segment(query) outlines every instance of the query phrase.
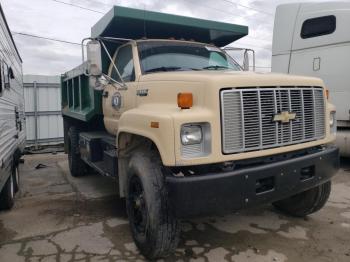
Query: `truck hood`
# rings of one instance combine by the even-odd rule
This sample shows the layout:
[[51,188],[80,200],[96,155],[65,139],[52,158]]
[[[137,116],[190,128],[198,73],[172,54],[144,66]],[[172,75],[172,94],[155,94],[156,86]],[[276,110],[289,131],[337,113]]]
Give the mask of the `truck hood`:
[[144,75],[140,77],[140,82],[168,81],[191,82],[202,82],[206,83],[210,82],[221,87],[226,87],[273,86],[325,86],[322,80],[318,78],[283,74],[273,73],[262,73],[238,71],[218,70],[204,70],[202,71],[186,71],[164,72],[155,73]]
[[138,95],[137,102],[138,106],[155,107],[161,103],[163,106],[156,109],[164,108],[166,104],[177,112],[177,97],[179,93],[193,93],[193,109],[198,108],[206,108],[215,114],[220,111],[219,98],[219,93],[223,88],[258,87],[278,87],[282,86],[287,87],[295,86],[302,87],[310,87],[315,86],[324,87],[322,79],[282,74],[262,73],[235,71],[214,71],[206,70],[203,71],[160,72],[144,75],[139,78],[138,88],[140,91],[147,92],[147,96]]

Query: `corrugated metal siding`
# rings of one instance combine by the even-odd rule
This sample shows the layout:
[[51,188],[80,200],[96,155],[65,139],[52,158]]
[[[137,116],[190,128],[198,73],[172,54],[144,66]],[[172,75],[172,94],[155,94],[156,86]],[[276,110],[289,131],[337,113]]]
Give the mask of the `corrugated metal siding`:
[[[25,108],[27,123],[27,145],[45,145],[61,143],[63,142],[63,122],[61,114],[61,104],[60,81],[60,76],[25,75],[23,80],[24,84]],[[36,100],[35,97],[35,92],[36,94]]]
[[14,152],[17,149],[23,150],[25,141],[25,130],[24,107],[24,103],[22,79],[22,63],[10,34],[0,4],[0,58],[1,70],[3,69],[5,64],[13,70],[14,79],[9,79],[9,86],[2,88],[0,95],[0,190],[1,190],[8,177],[11,172],[11,164]]

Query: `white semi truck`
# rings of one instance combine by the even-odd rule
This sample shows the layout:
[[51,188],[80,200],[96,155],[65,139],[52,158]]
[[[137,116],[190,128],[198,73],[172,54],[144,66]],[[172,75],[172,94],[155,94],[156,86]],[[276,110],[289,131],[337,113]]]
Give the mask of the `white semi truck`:
[[349,72],[350,50],[350,3],[342,2],[324,2],[322,3],[302,3],[286,4],[278,6],[276,12],[274,28],[272,55],[272,71],[275,72],[320,77],[325,83],[329,91],[329,100],[337,107],[337,145],[340,147],[340,155],[350,157],[350,76]]

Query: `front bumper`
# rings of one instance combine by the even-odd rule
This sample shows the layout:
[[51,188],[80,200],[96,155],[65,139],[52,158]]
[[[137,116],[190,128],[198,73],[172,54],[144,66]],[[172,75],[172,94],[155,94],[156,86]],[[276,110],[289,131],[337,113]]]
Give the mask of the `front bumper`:
[[202,215],[223,214],[254,206],[277,201],[312,188],[328,181],[335,175],[339,167],[339,149],[333,146],[329,146],[321,149],[315,152],[300,156],[274,162],[251,166],[228,172],[209,173],[209,174],[184,177],[168,176],[166,178],[170,202],[175,215],[180,218],[192,217]]

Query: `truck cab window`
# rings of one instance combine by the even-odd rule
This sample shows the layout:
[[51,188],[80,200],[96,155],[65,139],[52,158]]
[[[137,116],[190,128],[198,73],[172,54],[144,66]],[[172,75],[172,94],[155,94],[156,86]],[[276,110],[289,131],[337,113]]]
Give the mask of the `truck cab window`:
[[215,46],[176,41],[145,41],[138,43],[139,56],[141,61],[141,69],[144,74],[165,71],[180,71],[203,70],[230,70],[239,71],[240,69],[239,65],[230,57]]
[[326,16],[309,19],[305,21],[304,22],[302,26],[301,33],[301,38],[305,39],[325,35],[332,34],[336,29],[336,17],[333,15],[329,15],[331,16]]
[[[131,45],[127,45],[127,46],[122,47],[119,49],[114,62],[123,80],[123,81],[127,82],[134,81],[135,79],[135,74],[133,58]],[[120,81],[120,79],[114,67],[112,67],[111,77],[116,80]]]
[[209,66],[213,66],[218,65],[229,67],[229,64],[225,55],[224,54],[224,53],[215,52],[211,52],[209,58]]
[[12,68],[10,67],[9,66],[8,75],[9,75],[9,79],[15,79],[14,73]]

